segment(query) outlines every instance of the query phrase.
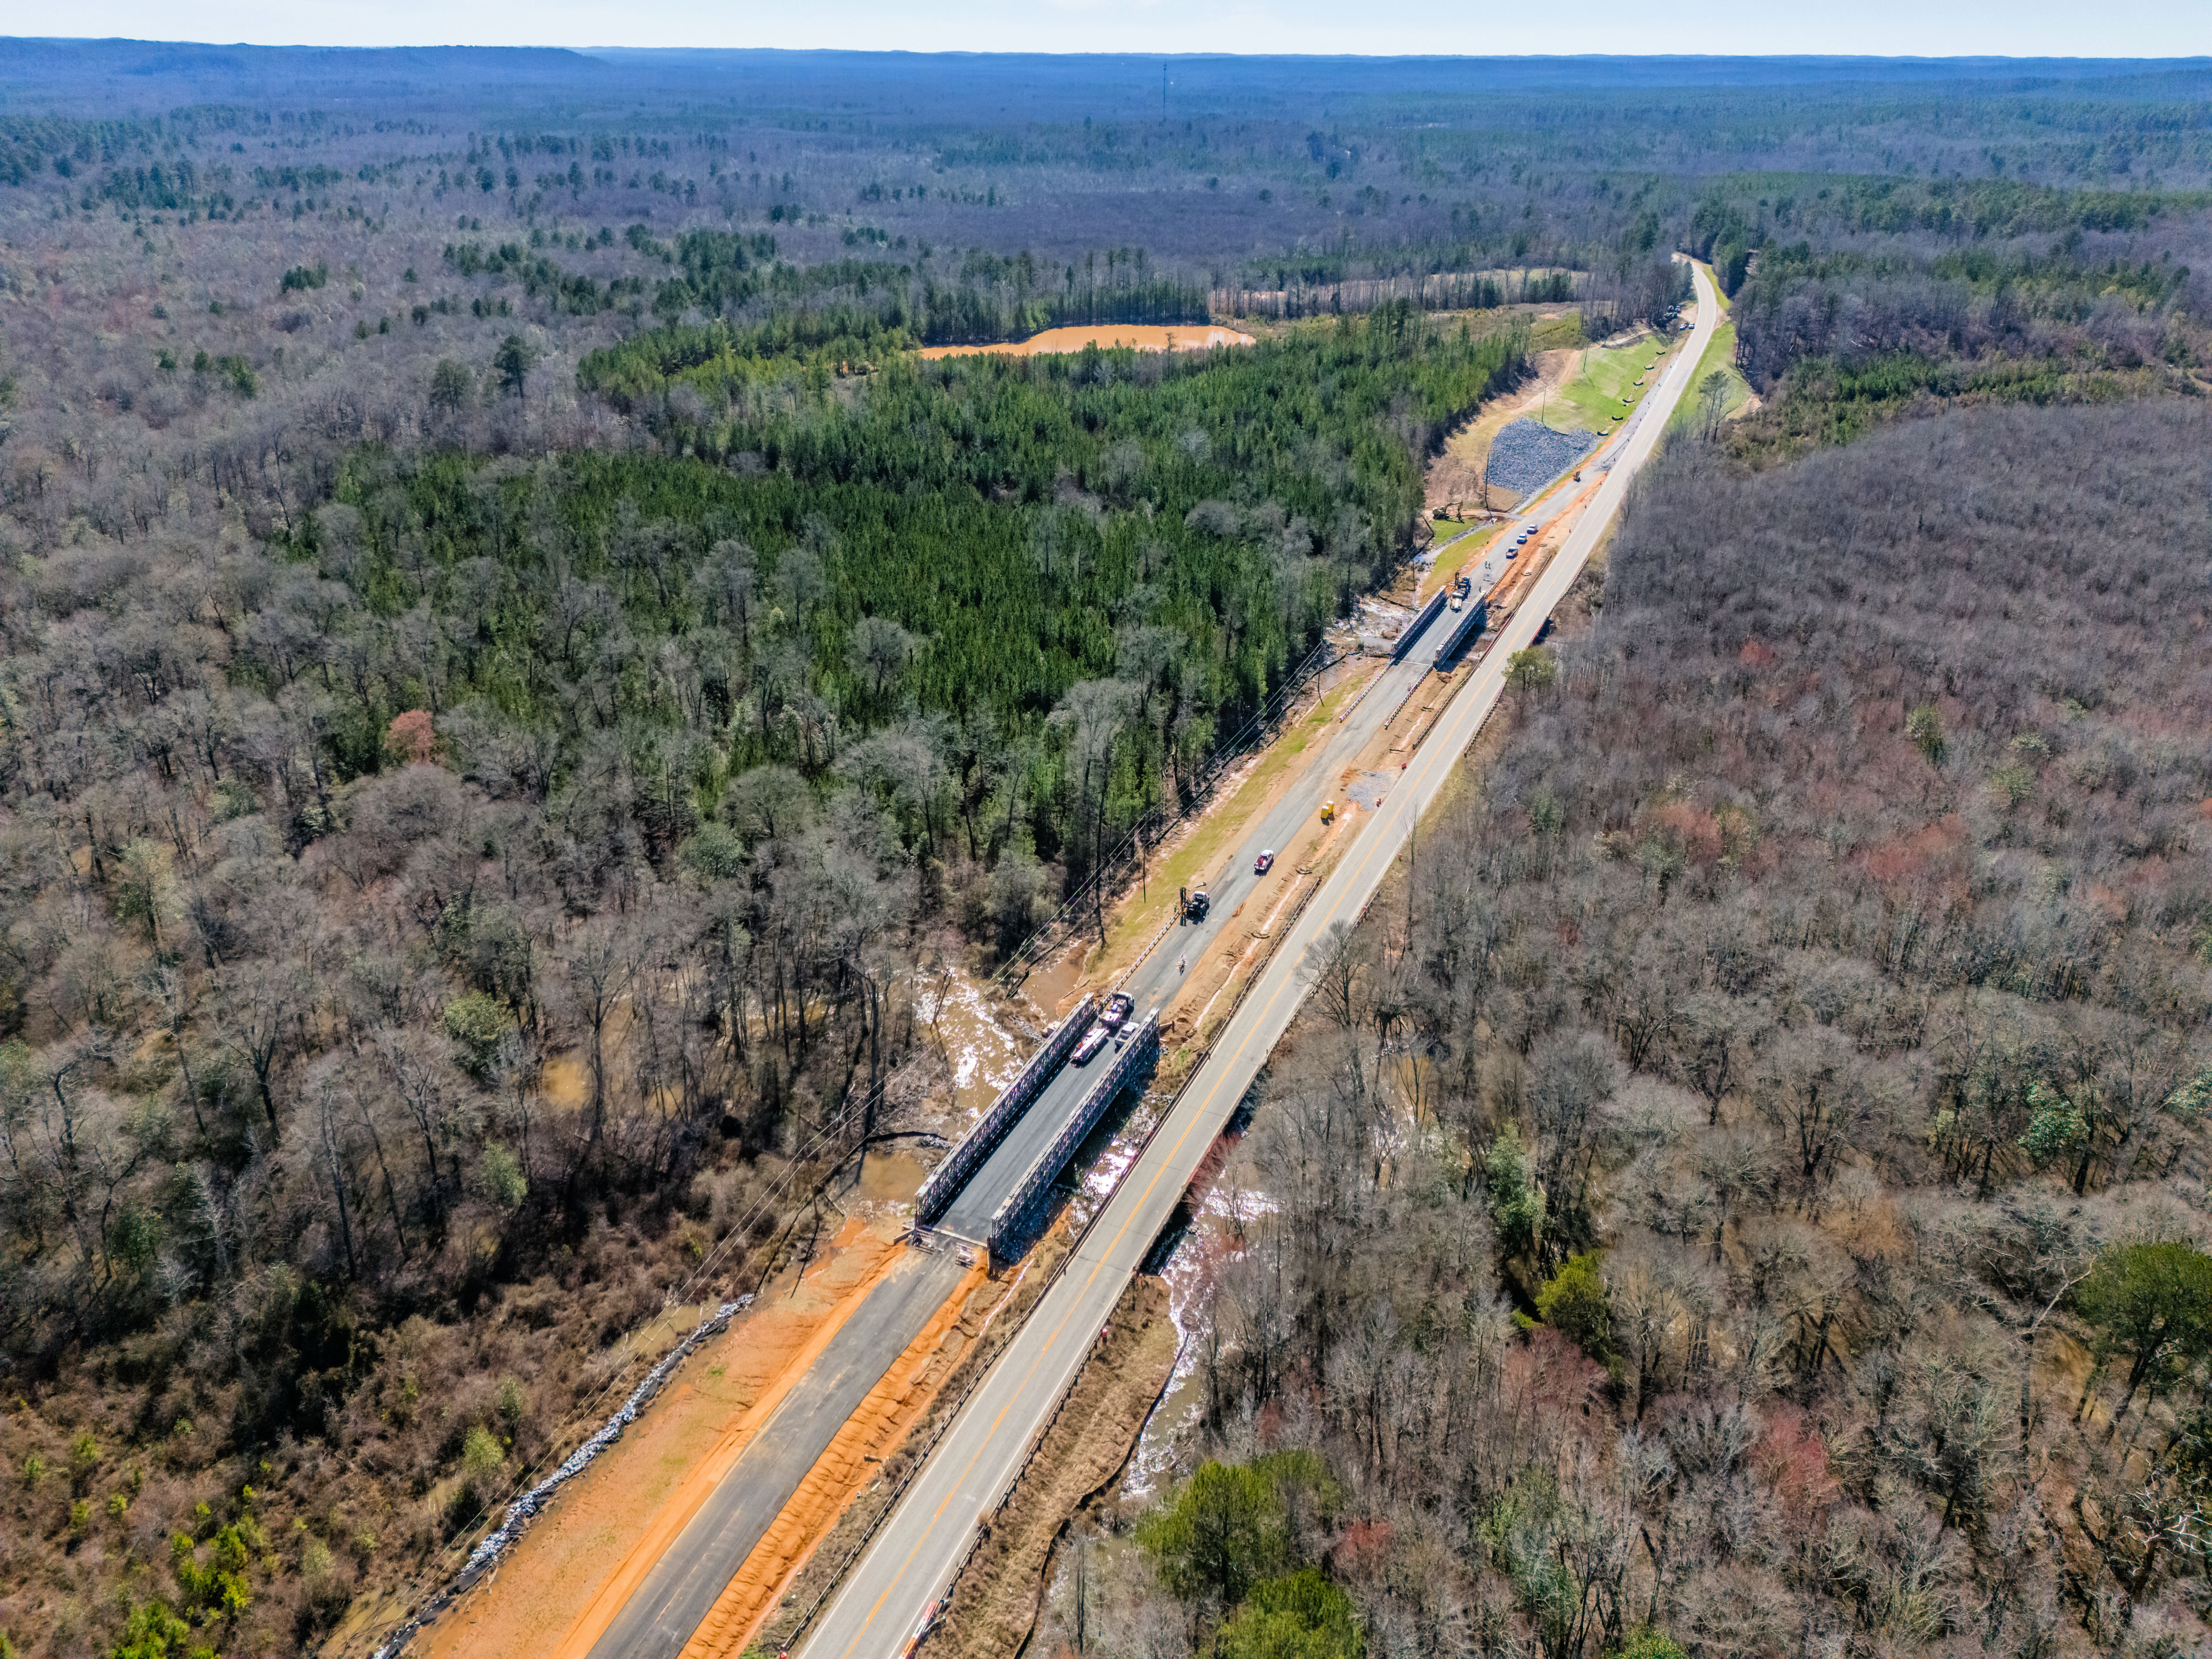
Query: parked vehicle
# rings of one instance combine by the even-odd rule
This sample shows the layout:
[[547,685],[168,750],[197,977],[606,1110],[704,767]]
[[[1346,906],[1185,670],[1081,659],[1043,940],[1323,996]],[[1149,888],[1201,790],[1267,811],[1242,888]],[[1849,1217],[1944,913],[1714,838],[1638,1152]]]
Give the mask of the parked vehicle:
[[1210,898],[1204,886],[1191,890],[1185,902],[1184,915],[1186,920],[1194,922],[1203,921],[1210,908]]
[[1098,1023],[1111,1031],[1119,1030],[1133,1010],[1133,999],[1125,993],[1116,993],[1109,998],[1100,1014]]
[[1107,1042],[1110,1034],[1108,1028],[1103,1024],[1094,1023],[1078,1042],[1071,1056],[1072,1063],[1079,1066],[1085,1065],[1096,1055]]
[[1267,873],[1274,861],[1275,854],[1272,849],[1261,851],[1255,860],[1254,868],[1255,876],[1263,876]]

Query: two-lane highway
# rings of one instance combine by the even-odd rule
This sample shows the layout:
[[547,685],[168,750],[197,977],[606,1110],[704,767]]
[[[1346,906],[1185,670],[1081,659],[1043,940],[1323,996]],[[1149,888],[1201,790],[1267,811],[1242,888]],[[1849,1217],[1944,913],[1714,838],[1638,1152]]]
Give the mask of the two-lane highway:
[[[1254,873],[1258,852],[1286,848],[1334,792],[1338,776],[1356,759],[1427,667],[1428,657],[1418,647],[1404,662],[1385,667],[1348,718],[1334,724],[1320,752],[1237,848],[1225,854],[1218,867],[1208,871],[1209,910],[1205,921],[1176,927],[1116,988],[1135,1000],[1127,1028],[1173,998],[1187,960],[1195,961],[1225,928],[1250,928],[1296,872],[1281,863],[1265,878]],[[941,1230],[975,1242],[985,1241],[991,1217],[1070,1116],[1105,1062],[1103,1054],[1087,1066],[1066,1065],[950,1206],[937,1224]],[[1441,618],[1426,631],[1430,645],[1443,637],[1448,624]]]
[[[860,1400],[927,1325],[960,1276],[960,1264],[951,1256],[917,1256],[880,1284],[792,1395],[754,1437],[678,1534],[651,1562],[631,1561],[601,1593],[556,1659],[673,1659],[693,1643],[719,1597]],[[1322,752],[1212,878],[1213,904],[1205,922],[1177,927],[1121,985],[1137,1003],[1130,1024],[1173,996],[1182,956],[1194,957],[1225,928],[1255,926],[1255,895],[1266,902],[1296,873],[1281,866],[1266,879],[1254,875],[1251,860],[1261,848],[1285,848],[1417,679],[1428,658],[1417,650],[1410,660],[1386,669],[1350,717],[1332,727]],[[987,1241],[991,1218],[1063,1126],[1106,1064],[1103,1055],[1086,1066],[1064,1066],[963,1188],[937,1224],[939,1230],[981,1243]],[[659,1548],[650,1533],[637,1549]]]
[[[1404,772],[1330,873],[1176,1106],[1046,1296],[993,1366],[805,1643],[803,1659],[891,1659],[950,1581],[979,1524],[1006,1492],[1127,1281],[1162,1231],[1204,1156],[1291,1019],[1303,994],[1300,969],[1308,950],[1333,924],[1360,916],[1410,832],[1502,694],[1509,654],[1528,645],[1577,576],[1621,507],[1633,476],[1652,453],[1715,329],[1719,307],[1708,275],[1697,270],[1698,323],[1611,452],[1612,467],[1555,557],[1486,657],[1474,666]],[[1159,983],[1159,963],[1175,951],[1172,938],[1139,972],[1147,988]],[[1335,770],[1324,763],[1309,775],[1330,780]],[[1261,833],[1279,833],[1273,814]]]

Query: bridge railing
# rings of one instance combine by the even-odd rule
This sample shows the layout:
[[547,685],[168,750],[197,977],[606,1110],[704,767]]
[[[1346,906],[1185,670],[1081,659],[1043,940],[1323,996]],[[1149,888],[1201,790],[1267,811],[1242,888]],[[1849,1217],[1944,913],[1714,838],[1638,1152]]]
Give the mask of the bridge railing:
[[1118,1094],[1157,1055],[1159,1036],[1157,1012],[1148,1013],[1088,1091],[1067,1122],[1042,1152],[991,1218],[988,1240],[994,1266],[1013,1260],[1025,1249],[1058,1174]]
[[917,1194],[916,1222],[926,1227],[940,1217],[974,1173],[987,1160],[1019,1116],[1053,1076],[1092,1018],[1097,999],[1086,994],[1053,1031],[1017,1077],[925,1181]]
[[1476,600],[1463,613],[1461,619],[1437,651],[1434,660],[1436,667],[1449,667],[1482,630],[1487,617],[1486,601]]
[[1448,586],[1439,589],[1406,626],[1395,643],[1389,660],[1394,664],[1402,661],[1411,650],[1419,636],[1443,610],[1448,601],[1449,590]]

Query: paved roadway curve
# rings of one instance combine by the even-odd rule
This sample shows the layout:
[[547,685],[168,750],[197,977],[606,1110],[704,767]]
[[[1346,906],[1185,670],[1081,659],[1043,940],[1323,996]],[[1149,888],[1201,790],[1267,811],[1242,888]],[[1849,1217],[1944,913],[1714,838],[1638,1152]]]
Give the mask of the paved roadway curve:
[[1715,330],[1719,306],[1708,275],[1697,269],[1698,324],[1617,446],[1613,464],[1591,505],[1487,655],[1475,667],[1396,784],[1311,902],[1194,1079],[1043,1300],[993,1366],[805,1643],[801,1659],[893,1659],[933,1599],[941,1595],[981,1521],[1006,1492],[1132,1274],[1163,1229],[1203,1158],[1291,1021],[1302,996],[1297,973],[1309,946],[1333,923],[1360,915],[1419,815],[1431,803],[1504,689],[1504,663],[1511,652],[1527,646],[1577,577],[1621,505],[1634,474],[1652,453]]

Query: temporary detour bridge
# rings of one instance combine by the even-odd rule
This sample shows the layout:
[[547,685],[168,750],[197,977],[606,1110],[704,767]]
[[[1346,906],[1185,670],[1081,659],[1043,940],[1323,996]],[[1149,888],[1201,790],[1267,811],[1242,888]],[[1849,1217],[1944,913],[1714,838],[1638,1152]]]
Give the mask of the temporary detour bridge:
[[1109,1104],[1154,1061],[1159,1047],[1158,1012],[1149,1012],[1135,1028],[1052,1141],[1044,1148],[991,1218],[988,1241],[994,1268],[1019,1259],[1033,1241],[1049,1207],[1054,1182],[1074,1152],[1103,1116]]
[[917,1222],[925,1227],[935,1224],[975,1171],[980,1169],[1042,1090],[1049,1084],[1092,1018],[1096,999],[1086,994],[1055,1028],[1018,1076],[926,1180],[917,1193]]

